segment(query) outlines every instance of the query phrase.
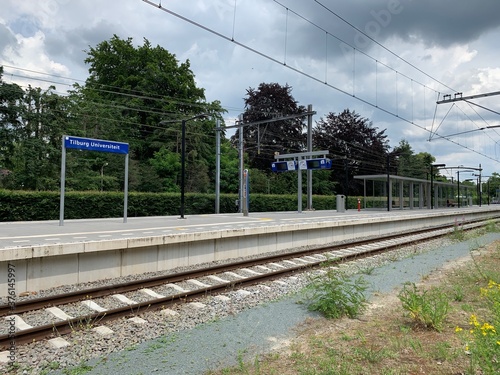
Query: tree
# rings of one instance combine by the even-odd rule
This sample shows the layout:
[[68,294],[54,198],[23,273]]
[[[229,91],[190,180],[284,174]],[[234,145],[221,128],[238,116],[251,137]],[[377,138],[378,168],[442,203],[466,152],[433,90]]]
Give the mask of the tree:
[[125,129],[124,135],[131,144],[135,158],[141,160],[151,158],[165,141],[169,125],[160,122],[169,118],[173,120],[188,117],[193,113],[200,113],[204,111],[204,90],[197,87],[188,61],[179,64],[175,56],[159,46],[153,47],[146,38],[142,46],[134,47],[131,38],[124,40],[115,35],[108,41],[104,41],[87,51],[88,57],[84,60],[90,67],[83,94],[101,105],[119,108],[123,119],[127,121],[122,125]]
[[483,191],[486,191],[486,195],[490,197],[490,201],[494,203],[500,203],[500,174],[496,172],[493,172],[490,177],[485,178],[487,179],[482,180],[482,183]]
[[67,126],[67,117],[68,99],[54,93],[55,87],[51,86],[46,90],[29,86],[24,90],[14,84],[6,84],[1,81],[1,75],[2,69],[0,69],[0,133],[0,166],[10,171],[3,180],[2,185],[11,189],[50,190],[56,190],[59,184],[60,169],[61,141],[64,130]]
[[179,182],[178,177],[181,165],[179,153],[174,153],[168,150],[164,146],[159,151],[155,153],[153,158],[150,159],[150,163],[155,169],[160,178],[162,178],[163,184],[163,191],[170,192],[179,192]]
[[[101,108],[99,113],[109,112],[111,116],[120,119],[118,123],[112,120],[104,124],[95,124],[87,129],[94,131],[98,129],[101,134],[114,134],[113,140],[129,142],[131,156],[137,163],[131,163],[131,180],[138,185],[131,184],[131,189],[146,190],[151,188],[151,183],[141,177],[141,173],[146,170],[150,172],[165,170],[157,167],[163,163],[157,163],[160,156],[180,152],[182,120],[204,112],[215,118],[222,119],[220,114],[224,112],[218,101],[206,103],[204,93],[204,89],[197,87],[189,61],[179,63],[175,56],[160,46],[153,47],[146,38],[142,46],[134,47],[131,38],[124,40],[115,35],[108,41],[104,41],[86,51],[88,55],[85,61],[89,66],[89,76],[84,87],[77,88],[77,93],[83,96],[83,100],[94,105],[86,109],[90,114],[97,107]],[[214,168],[215,142],[213,120],[197,120],[186,124],[187,131],[186,136],[186,189],[196,191],[205,190],[210,180],[210,170]],[[155,159],[156,167],[151,166],[149,159]],[[172,178],[178,174],[179,170],[172,170]],[[110,113],[119,111],[119,116]]]
[[[160,46],[153,47],[145,38],[143,46],[134,47],[130,38],[123,40],[114,35],[111,39],[89,48],[85,62],[89,64],[89,76],[84,85],[75,84],[67,96],[56,95],[53,87],[46,91],[31,87],[25,90],[14,84],[5,84],[1,78],[3,71],[0,66],[0,166],[3,186],[10,188],[41,189],[58,189],[62,134],[124,142],[130,144],[129,189],[141,191],[174,191],[179,183],[180,165],[176,162],[166,168],[168,162],[180,157],[181,131],[182,121],[205,112],[211,119],[188,121],[186,125],[186,187],[188,191],[208,191],[214,183],[215,155],[214,119],[222,119],[223,109],[218,101],[206,102],[203,89],[197,86],[189,62],[179,63],[174,56]],[[115,190],[123,188],[123,159],[112,154],[68,152],[66,162],[67,188],[75,190],[98,189],[105,187]]]
[[221,193],[237,193],[239,189],[239,166],[238,151],[233,147],[231,145],[230,141],[226,139],[221,141],[221,152],[220,189]]
[[0,65],[0,168],[6,171],[5,173],[12,170],[14,165],[13,156],[15,146],[18,141],[16,135],[16,131],[20,126],[21,106],[24,96],[24,92],[21,87],[16,84],[10,84],[3,82],[2,78],[3,72],[3,67]]
[[[395,147],[391,153],[396,159],[397,172],[396,173],[401,176],[420,179],[428,179],[430,176],[430,170],[431,164],[435,162],[435,157],[426,152],[415,154],[409,143],[404,139],[400,141],[399,145]],[[439,170],[434,170],[435,179],[439,173]]]
[[330,156],[333,160],[334,168],[330,176],[332,180],[342,187],[342,191],[345,195],[352,194],[362,194],[362,184],[353,179],[354,175],[375,174],[384,173],[386,156],[389,147],[385,130],[379,131],[373,126],[372,122],[353,111],[347,109],[338,115],[332,112],[327,115],[325,119],[321,118],[313,129],[313,144],[316,149],[330,151]]
[[[238,144],[239,134],[242,130],[245,148],[251,168],[269,171],[272,163],[275,159],[275,151],[284,154],[304,151],[306,138],[303,133],[305,117],[296,117],[298,118],[247,126],[239,128],[231,139],[234,146]],[[245,99],[245,111],[243,115],[243,123],[248,123],[279,118],[291,115],[305,113],[305,107],[298,105],[291,93],[292,89],[289,85],[282,86],[277,83],[261,83],[257,89],[249,88]]]

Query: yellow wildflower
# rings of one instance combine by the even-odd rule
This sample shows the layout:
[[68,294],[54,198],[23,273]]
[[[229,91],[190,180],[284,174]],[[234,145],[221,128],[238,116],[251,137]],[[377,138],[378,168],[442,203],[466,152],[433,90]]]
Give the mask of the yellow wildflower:
[[470,318],[470,325],[472,325],[476,327],[479,327],[480,325],[478,321],[476,316],[473,313]]
[[462,328],[457,326],[455,329],[455,332],[461,332],[463,329]]
[[494,326],[489,324],[490,323],[485,322],[481,327],[481,329],[483,336],[485,336],[489,333],[487,332],[496,333],[495,327]]

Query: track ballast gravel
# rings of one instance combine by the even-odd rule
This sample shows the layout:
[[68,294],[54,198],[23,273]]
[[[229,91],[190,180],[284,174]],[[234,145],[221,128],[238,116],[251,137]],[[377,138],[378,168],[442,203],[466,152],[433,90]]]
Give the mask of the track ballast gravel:
[[[21,365],[15,374],[63,374],[75,366],[83,374],[108,374],[133,375],[144,374],[195,375],[219,368],[237,365],[240,360],[254,360],[258,354],[271,351],[286,344],[293,336],[295,327],[309,318],[318,316],[296,301],[301,297],[296,293],[306,285],[308,278],[305,274],[284,280],[287,284],[273,283],[246,288],[249,294],[233,291],[226,294],[229,300],[222,300],[209,296],[201,302],[206,306],[198,309],[188,304],[178,306],[176,310],[180,315],[172,316],[160,311],[144,313],[141,317],[147,321],[143,324],[134,324],[123,319],[106,325],[115,332],[105,337],[95,332],[76,332],[66,339],[72,344],[67,348],[53,349],[46,343],[38,343],[18,348],[17,360]],[[351,273],[362,271],[363,277],[371,284],[370,293],[386,293],[400,287],[406,282],[417,282],[425,275],[441,267],[446,263],[469,255],[471,250],[500,239],[500,233],[489,233],[464,242],[454,243],[447,239],[440,239],[403,248],[396,254],[376,256],[341,266]]]

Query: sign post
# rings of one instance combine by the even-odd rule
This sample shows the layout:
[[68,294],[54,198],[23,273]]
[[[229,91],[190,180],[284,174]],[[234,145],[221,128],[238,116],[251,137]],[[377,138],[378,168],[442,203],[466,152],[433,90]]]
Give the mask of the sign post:
[[65,188],[66,162],[66,149],[68,148],[84,150],[123,154],[125,155],[125,168],[124,191],[124,213],[123,222],[127,223],[128,193],[128,181],[129,147],[128,143],[116,142],[105,140],[78,137],[63,135],[62,140],[61,174],[60,201],[60,212],[59,225],[64,226],[64,210]]
[[[332,161],[325,156],[329,153],[328,149],[323,151],[315,151],[280,155],[279,153],[275,153],[276,162],[272,163],[271,167],[274,172],[297,171],[298,173],[298,190],[297,194],[298,208],[298,213],[302,213],[302,170],[311,171],[309,170],[326,169],[332,169]],[[312,158],[313,156],[322,156],[322,158]],[[312,210],[312,204],[307,208]],[[292,160],[284,160],[286,159],[294,159]]]

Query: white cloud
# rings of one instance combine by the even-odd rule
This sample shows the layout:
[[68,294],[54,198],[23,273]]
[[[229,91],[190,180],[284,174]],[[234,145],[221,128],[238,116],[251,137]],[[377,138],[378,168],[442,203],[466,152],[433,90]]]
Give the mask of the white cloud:
[[[450,14],[440,2],[400,0],[402,11],[392,15],[389,23],[380,29],[376,39],[392,51],[372,46],[368,56],[341,48],[341,43],[332,34],[352,43],[355,33],[351,28],[316,3],[299,0],[283,0],[284,8],[271,0],[239,1],[229,0],[163,1],[163,6],[271,57],[281,62],[274,62],[139,0],[123,0],[119,2],[104,2],[100,0],[45,0],[24,2],[4,0],[0,20],[0,64],[81,79],[86,79],[85,55],[82,51],[116,34],[121,38],[133,37],[135,45],[142,44],[144,38],[176,55],[180,62],[189,59],[198,84],[205,89],[207,100],[220,100],[228,110],[228,126],[243,109],[243,99],[249,86],[255,88],[262,82],[276,82],[293,86],[292,95],[303,105],[312,104],[317,113],[315,121],[327,114],[349,108],[370,119],[379,130],[386,129],[393,147],[403,138],[408,140],[416,152],[431,152],[438,159],[457,163],[458,158],[478,164],[482,162],[494,171],[497,166],[492,160],[443,140],[427,141],[429,134],[418,126],[428,127],[443,120],[450,105],[436,107],[436,92],[453,94],[449,88],[470,95],[500,90],[500,52],[495,47],[500,36],[498,12],[500,8],[499,0],[483,0],[481,8],[466,0],[456,0],[457,5]],[[354,0],[349,2],[334,0],[323,3],[361,29],[374,20],[373,14],[387,9],[388,0]],[[493,113],[462,104],[452,110],[458,112],[443,122],[442,131],[475,129],[477,123],[500,124],[500,118]],[[500,159],[500,151],[496,145],[499,135],[491,131],[491,138],[482,134],[472,137],[457,137],[456,141],[496,159]],[[477,103],[499,111],[497,97],[482,100]],[[31,79],[31,85],[45,87],[45,83]],[[287,66],[293,66],[304,74],[292,71]],[[413,66],[394,56],[400,55]],[[398,116],[388,115],[385,110],[392,112]]]

